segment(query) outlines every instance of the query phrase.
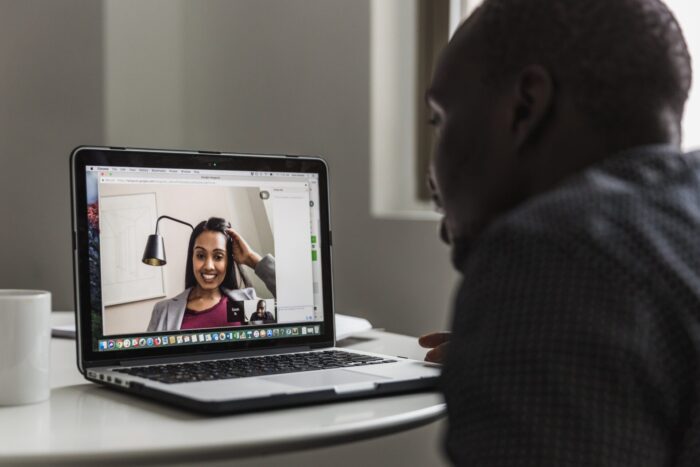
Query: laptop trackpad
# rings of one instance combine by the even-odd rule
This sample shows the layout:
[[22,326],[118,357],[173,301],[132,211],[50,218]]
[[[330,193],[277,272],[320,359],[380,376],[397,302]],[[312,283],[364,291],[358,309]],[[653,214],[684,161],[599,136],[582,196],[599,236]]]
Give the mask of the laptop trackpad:
[[273,382],[286,384],[298,387],[305,388],[328,386],[334,386],[384,380],[388,378],[360,373],[351,370],[337,369],[332,370],[304,372],[290,374],[276,375],[262,378]]

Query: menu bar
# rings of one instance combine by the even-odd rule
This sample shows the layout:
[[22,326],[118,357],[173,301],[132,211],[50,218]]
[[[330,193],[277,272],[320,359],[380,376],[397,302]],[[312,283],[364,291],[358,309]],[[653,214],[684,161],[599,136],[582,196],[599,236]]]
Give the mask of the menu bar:
[[142,174],[180,175],[209,175],[217,177],[225,176],[266,177],[297,178],[318,178],[318,174],[314,173],[281,172],[259,171],[210,170],[190,169],[164,168],[123,167],[110,166],[86,166],[87,172],[100,172],[102,176],[122,175],[130,174],[134,175]]

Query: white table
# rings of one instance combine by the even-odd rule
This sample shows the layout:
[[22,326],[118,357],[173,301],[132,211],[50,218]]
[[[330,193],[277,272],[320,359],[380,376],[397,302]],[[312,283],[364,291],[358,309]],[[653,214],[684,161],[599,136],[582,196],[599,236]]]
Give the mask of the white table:
[[[228,416],[206,417],[133,397],[85,381],[76,368],[75,340],[53,338],[52,342],[51,397],[49,401],[33,405],[13,407],[0,407],[0,464],[55,464],[190,461],[239,458],[329,445],[394,433],[427,424],[442,417],[446,411],[443,400],[438,393],[422,393]],[[420,359],[425,354],[413,338],[380,331],[368,331],[338,344],[350,348]],[[55,313],[51,316],[53,326],[72,322],[72,313]]]

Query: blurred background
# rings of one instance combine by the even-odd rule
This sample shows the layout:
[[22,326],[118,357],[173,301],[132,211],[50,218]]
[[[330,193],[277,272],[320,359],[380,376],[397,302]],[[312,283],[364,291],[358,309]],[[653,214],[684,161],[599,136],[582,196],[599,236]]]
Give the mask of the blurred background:
[[[108,0],[0,1],[0,6],[0,97],[0,143],[2,202],[0,217],[7,223],[0,233],[4,268],[0,268],[0,286],[48,289],[53,293],[54,310],[73,310],[70,244],[69,154],[75,146],[83,144],[268,153],[321,155],[330,165],[336,311],[368,318],[375,326],[414,335],[447,326],[448,306],[456,277],[449,264],[449,250],[437,241],[437,216],[427,219],[372,214],[371,159],[371,6],[368,0],[246,0],[224,1]],[[415,169],[407,151],[395,171]],[[410,147],[411,126],[394,130]],[[387,1],[403,17],[408,16],[400,1]],[[379,189],[392,181],[378,179]]]
[[[0,287],[46,289],[52,291],[55,310],[73,310],[70,226],[69,155],[74,147],[82,144],[314,155],[323,156],[330,164],[336,312],[368,318],[375,327],[412,335],[448,327],[450,302],[458,277],[451,269],[448,249],[437,240],[437,220],[423,189],[424,172],[432,139],[424,128],[422,98],[435,57],[461,19],[479,4],[477,0],[49,0],[0,0],[0,189],[1,249]],[[439,423],[407,434],[363,443],[363,450],[388,464],[400,464],[385,448],[401,449],[419,465],[439,463]],[[700,30],[689,23],[700,14],[700,6],[688,0],[670,0],[695,54],[700,47]],[[700,146],[700,105],[694,92],[685,123],[685,147]],[[318,455],[341,466],[352,448],[320,450]]]

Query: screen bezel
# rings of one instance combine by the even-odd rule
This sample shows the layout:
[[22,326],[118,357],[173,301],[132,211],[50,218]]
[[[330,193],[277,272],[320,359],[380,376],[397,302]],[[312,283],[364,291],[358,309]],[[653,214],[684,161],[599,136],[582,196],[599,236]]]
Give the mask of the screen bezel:
[[[74,296],[76,307],[76,322],[80,367],[114,364],[132,360],[225,353],[233,351],[260,350],[301,347],[332,347],[335,342],[331,257],[331,237],[328,186],[328,171],[326,162],[321,157],[229,153],[206,151],[178,151],[147,149],[82,146],[75,149],[71,156],[71,179],[74,273]],[[233,342],[160,347],[114,351],[96,351],[92,349],[93,340],[89,285],[86,170],[87,166],[105,166],[217,170],[232,170],[307,173],[318,174],[321,225],[319,234],[322,272],[323,322],[306,322],[306,324],[321,324],[322,335]],[[163,334],[172,335],[192,333],[192,330],[154,333],[154,336]],[[287,323],[274,326],[264,325],[258,328],[293,326],[298,323]],[[238,328],[214,328],[208,331],[244,329]],[[128,335],[108,337],[118,339]]]

